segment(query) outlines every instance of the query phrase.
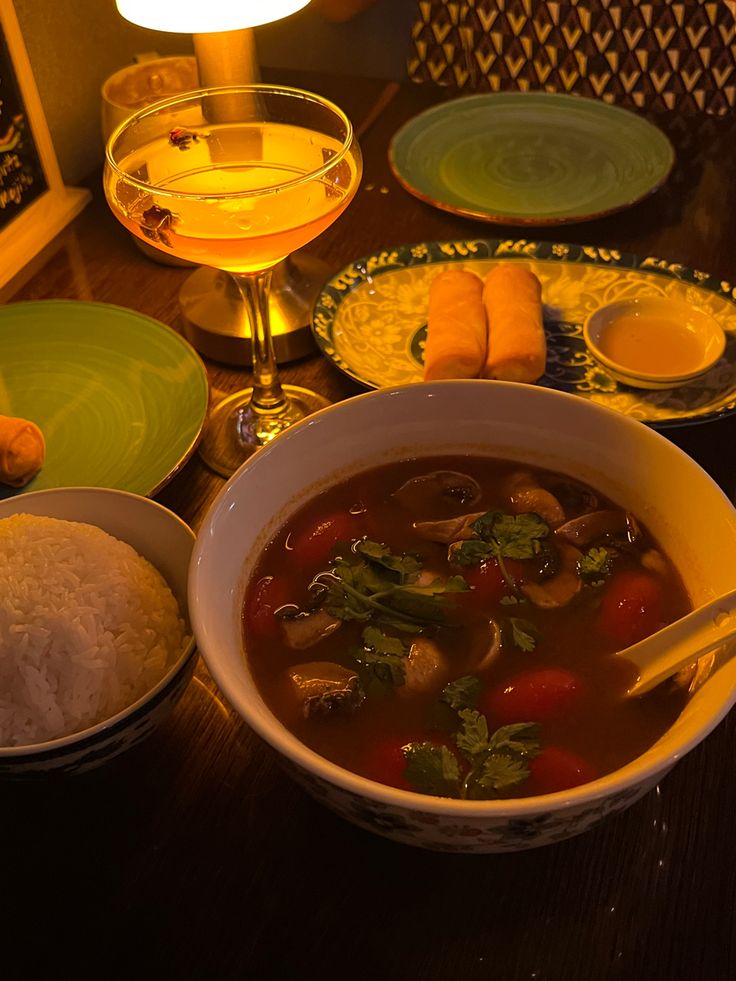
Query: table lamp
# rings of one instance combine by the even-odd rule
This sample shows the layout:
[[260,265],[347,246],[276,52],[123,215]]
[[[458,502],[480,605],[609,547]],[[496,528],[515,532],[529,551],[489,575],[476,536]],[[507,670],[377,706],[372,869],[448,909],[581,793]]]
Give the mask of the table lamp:
[[[141,0],[116,0],[118,11],[124,18],[141,27],[172,33],[192,33],[200,83],[202,88],[258,82],[260,77],[252,28],[281,19],[305,7],[310,0]],[[197,350],[214,360],[237,365],[249,364],[251,356],[250,327],[237,290],[227,273],[201,266],[188,277],[180,291],[179,297],[185,335]],[[304,356],[313,349],[310,321],[313,303],[330,270],[326,264],[305,252],[297,252],[273,269],[270,304],[275,356],[280,363]]]

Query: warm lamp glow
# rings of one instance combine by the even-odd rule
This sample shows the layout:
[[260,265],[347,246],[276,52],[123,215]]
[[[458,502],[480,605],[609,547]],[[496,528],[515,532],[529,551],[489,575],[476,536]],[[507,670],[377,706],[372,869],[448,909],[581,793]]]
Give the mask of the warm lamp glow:
[[124,18],[135,24],[146,28],[168,32],[197,34],[211,32],[221,32],[251,28],[281,19],[307,6],[309,0],[166,0],[116,0],[118,10]]

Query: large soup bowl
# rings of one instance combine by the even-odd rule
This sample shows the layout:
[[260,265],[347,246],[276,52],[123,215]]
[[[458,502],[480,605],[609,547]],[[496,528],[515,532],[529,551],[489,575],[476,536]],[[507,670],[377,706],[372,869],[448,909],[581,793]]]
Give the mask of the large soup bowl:
[[526,849],[578,835],[609,814],[623,810],[653,788],[671,768],[718,724],[736,700],[736,660],[723,651],[709,677],[694,690],[676,723],[643,755],[611,774],[568,791],[522,799],[474,802],[427,796],[387,787],[342,769],[304,746],[271,713],[253,682],[242,634],[241,614],[245,590],[263,547],[291,514],[315,494],[362,469],[401,458],[460,453],[484,454],[553,469],[584,480],[643,520],[677,566],[695,606],[736,587],[736,512],[722,491],[696,463],[664,437],[640,423],[578,397],[542,388],[492,381],[448,381],[382,390],[362,395],[317,413],[263,448],[230,479],[210,509],[197,540],[189,574],[189,603],[195,637],[209,670],[232,707],[277,753],[292,776],[310,793],[344,817],[362,827],[401,842],[441,850],[483,853]]

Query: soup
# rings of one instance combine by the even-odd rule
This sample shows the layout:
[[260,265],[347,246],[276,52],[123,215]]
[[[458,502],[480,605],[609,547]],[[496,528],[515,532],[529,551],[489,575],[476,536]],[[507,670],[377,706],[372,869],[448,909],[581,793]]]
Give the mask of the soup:
[[304,744],[340,766],[384,784],[423,793],[474,800],[521,797],[567,789],[617,769],[649,748],[678,717],[687,696],[683,686],[670,681],[637,700],[622,698],[636,676],[625,660],[610,656],[690,611],[690,602],[675,568],[640,521],[586,485],[563,475],[502,460],[465,456],[404,460],[358,474],[312,499],[291,518],[262,553],[246,591],[243,610],[244,645],[255,682],[269,708]]

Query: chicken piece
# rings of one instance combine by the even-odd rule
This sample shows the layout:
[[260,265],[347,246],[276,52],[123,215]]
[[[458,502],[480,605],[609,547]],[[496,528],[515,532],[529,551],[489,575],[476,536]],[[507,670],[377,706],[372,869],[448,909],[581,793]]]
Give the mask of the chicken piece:
[[413,640],[404,664],[405,683],[397,690],[402,694],[429,692],[440,688],[449,678],[449,669],[444,656],[437,645],[432,641],[423,637],[418,637]]
[[285,617],[280,620],[281,629],[287,645],[294,649],[306,649],[315,645],[320,641],[335,632],[340,626],[342,621],[323,610],[318,610],[311,613],[302,613],[293,617]]
[[301,712],[305,718],[315,715],[324,715],[334,713],[352,713],[359,708],[365,697],[356,672],[336,663],[323,661],[304,663],[288,670],[288,676],[294,693],[301,707]]

